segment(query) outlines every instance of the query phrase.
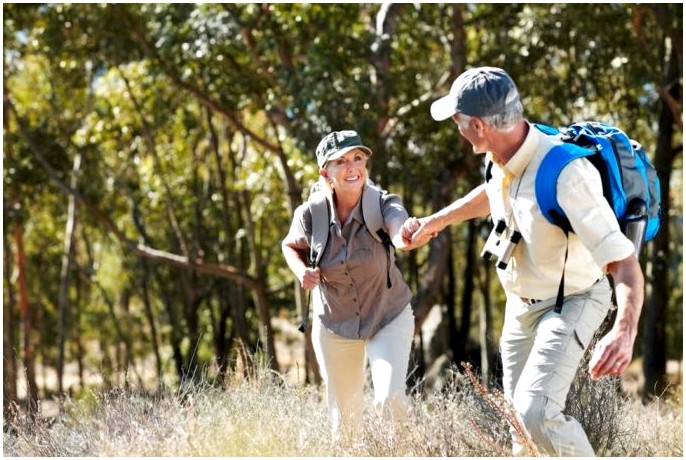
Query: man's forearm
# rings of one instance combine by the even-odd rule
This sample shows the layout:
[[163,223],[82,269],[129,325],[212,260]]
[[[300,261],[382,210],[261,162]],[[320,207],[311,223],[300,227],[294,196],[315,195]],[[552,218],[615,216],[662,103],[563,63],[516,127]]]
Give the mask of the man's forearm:
[[607,270],[613,277],[618,307],[616,319],[612,329],[603,337],[597,343],[589,364],[589,372],[592,379],[596,380],[604,376],[621,375],[632,361],[633,347],[637,334],[638,324],[644,298],[644,279],[640,266],[634,254],[625,259],[608,264]]
[[455,201],[448,206],[426,218],[428,220],[427,225],[432,231],[439,232],[449,225],[455,224],[463,221],[479,217],[484,217],[490,214],[490,207],[485,190],[485,185],[483,184],[475,188],[463,197]]
[[608,271],[613,277],[618,308],[615,326],[621,331],[629,334],[633,341],[637,334],[638,323],[644,300],[644,278],[639,264],[634,255],[622,261],[615,262],[608,265]]

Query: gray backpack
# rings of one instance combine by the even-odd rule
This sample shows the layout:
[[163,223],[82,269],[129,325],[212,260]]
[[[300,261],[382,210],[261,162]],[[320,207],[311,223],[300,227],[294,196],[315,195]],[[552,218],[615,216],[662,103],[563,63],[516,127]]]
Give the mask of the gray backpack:
[[[308,265],[312,268],[317,267],[326,248],[328,240],[330,224],[330,206],[326,193],[319,188],[319,183],[315,183],[311,190],[307,203],[312,219],[312,229],[310,239],[310,251],[308,255]],[[374,238],[385,246],[388,255],[387,276],[387,287],[391,287],[390,273],[392,242],[384,224],[382,211],[383,199],[387,192],[368,180],[362,194],[362,218],[368,230]],[[309,317],[309,300],[303,310],[303,318],[299,330],[304,333]]]

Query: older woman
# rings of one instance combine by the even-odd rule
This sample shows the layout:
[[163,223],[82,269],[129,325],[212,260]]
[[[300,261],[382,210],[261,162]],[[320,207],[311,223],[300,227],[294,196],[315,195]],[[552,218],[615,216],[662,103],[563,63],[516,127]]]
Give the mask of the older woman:
[[[330,133],[322,139],[316,150],[321,185],[325,192],[330,221],[328,238],[316,268],[307,260],[312,245],[313,221],[311,206],[305,203],[297,208],[288,234],[282,243],[282,250],[287,263],[305,290],[312,290],[313,311],[312,340],[316,356],[326,387],[334,438],[351,438],[361,425],[366,362],[368,358],[373,383],[375,408],[395,423],[402,422],[411,406],[406,393],[406,376],[414,330],[414,316],[410,305],[411,293],[394,261],[394,254],[370,233],[362,216],[362,197],[366,187],[373,187],[368,181],[367,158],[373,152],[363,144],[357,132],[348,130]],[[401,230],[408,215],[398,195],[383,193],[380,202],[383,224],[394,246],[398,249],[409,250],[426,241],[409,243],[410,234],[403,237]]]

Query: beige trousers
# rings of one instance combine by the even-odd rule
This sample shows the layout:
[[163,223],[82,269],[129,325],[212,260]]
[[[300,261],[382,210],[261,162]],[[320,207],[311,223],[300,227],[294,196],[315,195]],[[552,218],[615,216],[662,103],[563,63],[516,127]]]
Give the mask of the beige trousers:
[[329,331],[316,319],[313,323],[312,336],[313,346],[322,376],[325,383],[334,439],[346,438],[354,439],[362,426],[361,422],[364,409],[364,391],[366,366],[368,357],[374,393],[374,405],[377,412],[395,425],[403,422],[411,407],[410,399],[406,394],[406,378],[414,330],[414,317],[410,304],[402,312],[372,338],[367,340],[357,340],[345,338]]
[[[545,455],[587,457],[595,454],[582,427],[577,420],[562,413],[570,388],[585,351],[607,314],[611,305],[611,289],[607,278],[603,277],[590,288],[579,293],[565,297],[561,313],[554,312],[555,298],[529,305],[524,303],[519,297],[508,295],[500,348],[503,364],[503,385],[505,396],[512,404],[540,452]],[[524,447],[513,431],[513,454],[526,455]]]

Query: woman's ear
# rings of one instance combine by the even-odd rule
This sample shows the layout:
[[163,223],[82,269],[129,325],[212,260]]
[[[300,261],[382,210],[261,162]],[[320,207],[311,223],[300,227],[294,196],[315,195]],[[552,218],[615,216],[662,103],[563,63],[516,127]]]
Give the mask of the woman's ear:
[[323,168],[319,170],[319,176],[320,176],[325,179],[329,179],[328,172],[326,169]]

